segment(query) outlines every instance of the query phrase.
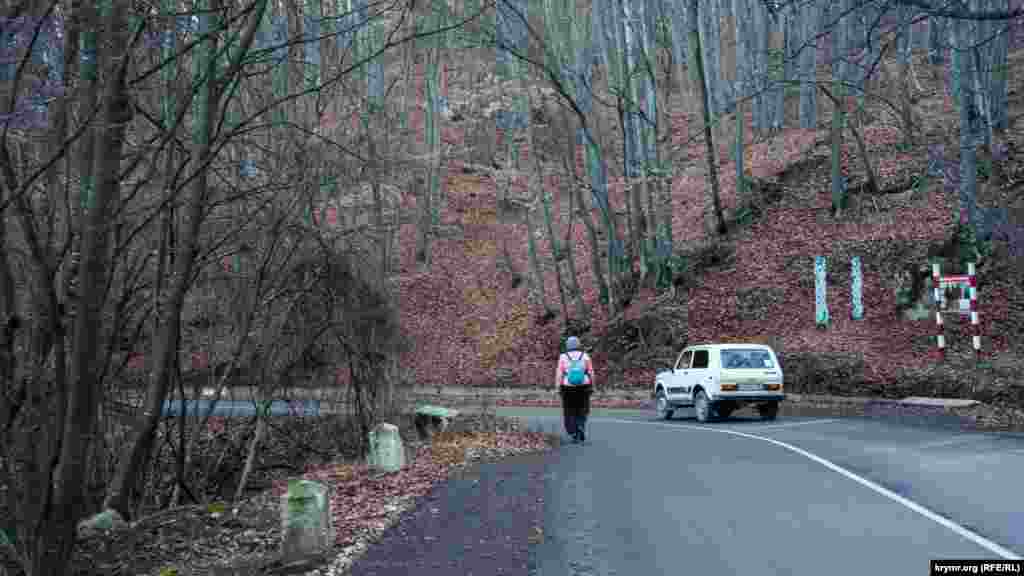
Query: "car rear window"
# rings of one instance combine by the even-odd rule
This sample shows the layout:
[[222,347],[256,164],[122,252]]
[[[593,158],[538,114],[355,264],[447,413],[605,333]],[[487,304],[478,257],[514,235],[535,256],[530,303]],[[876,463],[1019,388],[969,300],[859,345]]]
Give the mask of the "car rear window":
[[721,351],[722,367],[726,369],[757,369],[774,368],[774,363],[771,355],[767,350],[753,349],[725,349]]

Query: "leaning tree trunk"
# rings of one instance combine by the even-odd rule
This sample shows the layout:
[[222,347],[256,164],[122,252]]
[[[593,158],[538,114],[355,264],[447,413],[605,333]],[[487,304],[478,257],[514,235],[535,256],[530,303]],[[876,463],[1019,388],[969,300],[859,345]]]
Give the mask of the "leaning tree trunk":
[[[144,399],[144,416],[135,422],[131,435],[131,440],[124,448],[119,465],[108,492],[105,507],[118,511],[124,518],[129,518],[137,495],[138,483],[143,469],[150,456],[157,426],[177,358],[181,313],[194,268],[198,245],[198,236],[208,194],[208,162],[215,153],[211,139],[218,115],[220,96],[217,86],[222,85],[231,78],[217,78],[215,74],[217,67],[215,35],[208,40],[201,45],[196,65],[206,78],[199,90],[199,121],[196,128],[195,159],[196,174],[184,216],[184,231],[175,264],[175,279],[167,299],[162,332],[156,335],[155,352],[155,368],[150,376]],[[252,14],[236,50],[231,56],[230,75],[236,74],[241,62],[252,43],[267,2],[262,0]],[[208,21],[208,30],[217,30]],[[208,15],[201,20],[213,20]]]

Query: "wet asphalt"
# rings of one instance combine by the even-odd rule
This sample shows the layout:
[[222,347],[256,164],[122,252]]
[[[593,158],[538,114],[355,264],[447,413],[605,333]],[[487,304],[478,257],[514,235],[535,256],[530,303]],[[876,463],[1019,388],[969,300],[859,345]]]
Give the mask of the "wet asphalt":
[[[429,520],[423,505],[371,551],[378,568],[352,574],[410,574],[385,566],[398,544],[414,539],[432,544],[403,552],[450,574],[512,573],[551,576],[586,576],[692,574],[854,575],[868,570],[880,574],[928,574],[930,560],[944,558],[994,558],[1024,555],[1024,435],[971,432],[873,419],[783,416],[771,423],[740,415],[724,422],[698,424],[686,410],[672,421],[657,420],[650,411],[596,410],[591,414],[586,445],[565,444],[545,457],[482,466],[479,473],[504,490],[505,498],[473,496],[489,484],[449,482],[434,495],[434,509],[440,500],[449,511],[443,524],[416,522],[417,514]],[[559,414],[551,409],[501,408],[499,414],[524,417],[533,429],[558,430]],[[452,555],[471,533],[479,534],[481,556],[470,546]],[[501,504],[484,527],[478,520],[488,501]]]

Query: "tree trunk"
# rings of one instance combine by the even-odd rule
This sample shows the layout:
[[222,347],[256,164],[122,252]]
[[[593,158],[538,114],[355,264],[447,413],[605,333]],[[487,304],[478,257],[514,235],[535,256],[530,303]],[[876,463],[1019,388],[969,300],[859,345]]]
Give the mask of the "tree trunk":
[[690,79],[691,75],[687,73],[687,67],[692,66],[692,62],[688,61],[688,55],[686,50],[687,36],[687,27],[685,19],[686,7],[680,2],[670,2],[663,5],[668,10],[671,23],[672,47],[672,57],[677,79],[680,100],[683,102],[683,109],[688,115],[697,116],[699,108]]
[[843,210],[845,206],[845,190],[846,184],[842,172],[841,158],[843,129],[844,125],[846,91],[843,84],[849,77],[848,70],[842,55],[846,54],[849,46],[848,33],[849,21],[844,22],[842,16],[847,13],[851,0],[844,0],[838,9],[840,17],[836,19],[832,33],[832,59],[833,93],[834,97],[831,126],[831,177],[832,213],[837,219],[841,219]]
[[950,21],[951,38],[953,49],[953,60],[958,64],[959,74],[954,74],[954,81],[958,84],[959,104],[960,154],[959,189],[961,217],[966,216],[966,221],[976,229],[977,223],[976,213],[977,209],[976,195],[977,185],[976,150],[977,134],[975,130],[980,123],[979,112],[976,108],[973,58],[970,49],[972,43],[971,24],[968,20]]
[[945,29],[948,22],[945,18],[930,16],[928,20],[929,24],[928,51],[929,61],[936,69],[937,78],[941,78],[941,68],[945,63],[945,40],[948,36],[949,32]]
[[[590,312],[583,298],[579,283],[578,274],[575,263],[575,254],[574,247],[575,243],[574,228],[576,196],[571,190],[579,190],[579,187],[572,185],[568,190],[569,210],[564,247],[568,271],[570,289],[577,311],[577,315],[581,322],[589,323]],[[596,238],[592,238],[592,251],[597,250]],[[603,276],[599,267],[595,272],[595,276]],[[596,263],[600,266],[600,260],[596,258]]]
[[648,218],[649,225],[647,249],[648,261],[647,270],[641,271],[647,274],[661,267],[658,249],[659,242],[663,242],[664,233],[659,224],[658,217],[661,185],[662,181],[658,136],[661,114],[658,98],[658,51],[656,29],[658,14],[656,0],[645,0],[643,16],[642,54],[646,73],[643,77],[643,100],[646,119],[644,123],[644,155],[646,166],[645,175],[647,188]]
[[910,23],[913,14],[910,7],[901,4],[899,11],[900,27],[898,45],[898,55],[900,80],[901,120],[903,125],[904,145],[910,147],[913,143],[912,104],[910,90],[910,65],[912,54],[912,47],[910,34],[911,30]]
[[[992,68],[991,111],[993,128],[998,132],[1002,132],[1008,129],[1008,80],[1010,75],[1008,61],[1009,39],[1012,23],[998,22],[995,29],[999,33],[993,43],[991,64]],[[1009,0],[994,0],[993,10],[1010,10]]]
[[245,494],[245,487],[254,467],[257,454],[260,446],[265,438],[267,429],[267,422],[270,400],[265,392],[261,390],[257,410],[257,422],[255,432],[250,442],[242,472],[234,496],[234,502],[240,502]]
[[[746,121],[746,114],[749,104],[746,100],[748,93],[749,66],[748,29],[747,18],[734,18],[735,25],[736,47],[736,88],[735,92],[736,102],[736,133],[734,147],[734,160],[736,183],[737,203],[745,200],[746,189],[745,185],[744,148],[744,129]],[[734,14],[748,14],[749,3],[745,0],[731,0]]]
[[[591,211],[588,207],[593,205],[593,199],[589,204],[584,202],[583,189],[583,184],[590,180],[591,187],[595,187],[597,183],[585,173],[578,173],[576,159],[577,148],[576,140],[581,137],[582,129],[577,129],[572,112],[567,108],[563,107],[562,117],[564,129],[566,147],[565,152],[573,179],[568,184],[567,190],[570,197],[575,199],[583,221],[588,233],[590,244],[591,265],[593,272],[595,286],[599,295],[608,295],[608,290],[600,254],[600,243],[596,224],[593,220]],[[574,289],[579,300],[576,307],[580,308],[582,304],[582,294],[578,284],[578,278],[572,256],[568,255],[570,263],[570,271],[573,278]],[[587,167],[586,157],[588,145],[584,140],[583,149],[584,158],[583,167]],[[570,229],[573,216],[570,212]],[[567,243],[573,240],[570,236]]]
[[799,62],[800,66],[800,101],[799,112],[801,129],[813,129],[817,127],[816,71],[817,67],[817,44],[816,35],[820,9],[818,3],[809,2],[803,4],[800,9],[801,31],[800,39],[801,45]]
[[765,7],[761,1],[753,1],[748,6],[748,13],[751,17],[751,24],[747,28],[750,40],[753,44],[753,49],[747,52],[751,61],[754,97],[752,103],[752,129],[755,135],[760,135],[768,126],[766,115],[766,92],[767,78],[765,62],[767,55],[767,17]]
[[[994,138],[990,102],[992,93],[991,68],[985,66],[985,62],[992,63],[991,53],[992,33],[990,22],[970,22],[973,49],[971,51],[969,57],[973,58],[973,69],[972,73],[975,104],[975,108],[978,114],[985,146],[991,149]],[[980,0],[971,0],[971,11],[979,12],[986,8]]]
[[117,202],[120,183],[120,165],[125,137],[125,125],[131,121],[132,111],[125,89],[125,77],[128,67],[127,4],[120,0],[112,3],[107,11],[104,26],[108,38],[105,62],[108,66],[103,97],[103,122],[97,127],[92,172],[96,179],[93,201],[86,205],[82,238],[82,256],[79,289],[79,305],[74,323],[69,381],[76,383],[68,389],[66,415],[60,447],[60,462],[54,483],[52,504],[56,522],[36,548],[45,558],[36,558],[31,574],[43,574],[70,557],[74,545],[76,521],[85,513],[83,488],[89,465],[85,457],[90,451],[96,429],[94,423],[102,393],[103,363],[100,358],[99,335],[106,293],[109,222]]
[[[708,91],[708,84],[705,76],[703,62],[695,58],[697,65],[693,68],[696,78],[701,87],[701,96],[706,158],[708,165],[708,178],[712,196],[713,208],[716,224],[716,230],[719,235],[724,235],[728,230],[721,203],[714,142],[712,134],[712,121]],[[698,23],[698,8],[699,0],[690,0],[689,5],[688,19],[690,23],[689,38],[689,54],[702,54],[702,43]]]
[[[196,63],[198,69],[209,75],[199,90],[199,120],[195,135],[195,166],[196,172],[187,206],[184,211],[183,233],[175,264],[175,280],[170,289],[163,319],[162,332],[157,335],[154,349],[155,367],[150,376],[145,395],[143,416],[135,421],[130,441],[123,450],[117,471],[110,485],[105,506],[118,511],[126,519],[130,517],[137,494],[139,477],[150,456],[157,425],[161,417],[162,407],[175,366],[180,330],[180,316],[191,280],[198,250],[198,235],[208,195],[208,164],[215,152],[212,140],[213,129],[217,124],[220,96],[218,85],[225,85],[231,78],[219,78],[213,75],[217,68],[216,50],[217,46],[216,34],[200,45]],[[268,2],[263,0],[251,16],[237,50],[232,56],[232,68],[245,57]],[[215,0],[211,14],[218,14],[220,6]],[[207,16],[200,20],[209,22],[215,17]],[[206,30],[218,30],[217,22]]]
[[701,51],[706,95],[707,95],[710,116],[716,119],[725,112],[725,95],[721,80],[721,55],[720,10],[719,0],[708,0],[701,3],[699,14],[701,27],[700,31],[702,51]]

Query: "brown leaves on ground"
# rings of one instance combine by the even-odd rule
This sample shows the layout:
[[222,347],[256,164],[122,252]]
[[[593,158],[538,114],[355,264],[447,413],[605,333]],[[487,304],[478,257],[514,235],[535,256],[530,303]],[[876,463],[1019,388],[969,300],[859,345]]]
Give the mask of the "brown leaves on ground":
[[[76,574],[132,574],[147,575],[204,573],[227,574],[242,570],[252,574],[275,573],[286,568],[280,562],[281,527],[280,498],[287,488],[287,479],[275,481],[273,489],[242,501],[234,510],[230,504],[181,507],[160,512],[133,524],[132,529],[82,542],[76,560]],[[519,431],[504,421],[493,431],[461,430],[438,433],[429,443],[410,443],[410,456],[405,469],[391,474],[378,473],[358,463],[334,463],[309,467],[302,478],[326,483],[330,487],[332,512],[337,546],[327,557],[332,564],[317,569],[337,575],[422,497],[454,471],[476,462],[494,460],[517,454],[545,451],[551,447],[551,438],[543,433]]]
[[[957,194],[945,190],[940,179],[928,179],[914,195],[853,198],[864,203],[863,219],[848,214],[838,220],[830,216],[828,121],[822,121],[820,130],[787,129],[769,139],[755,141],[753,131],[747,131],[746,170],[753,177],[776,181],[785,188],[782,201],[764,207],[762,216],[753,224],[735,230],[725,241],[736,246],[735,264],[706,272],[682,298],[689,311],[688,342],[774,336],[787,351],[812,354],[849,353],[863,358],[867,381],[880,386],[896,380],[903,370],[926,369],[932,362],[917,343],[935,334],[934,320],[899,321],[887,268],[895,259],[883,257],[892,245],[928,246],[949,237]],[[541,324],[539,306],[529,303],[527,334],[512,330],[519,340],[509,344],[498,337],[505,312],[527,302],[527,286],[509,289],[496,271],[494,257],[474,258],[465,251],[472,243],[486,241],[509,246],[514,266],[528,271],[525,225],[484,225],[482,218],[471,218],[476,224],[463,240],[442,239],[435,243],[435,268],[429,274],[411,274],[415,227],[402,227],[403,264],[410,273],[400,278],[403,322],[417,342],[404,360],[419,384],[456,386],[490,384],[496,379],[492,364],[500,356],[502,367],[515,371],[515,380],[528,387],[549,381],[557,354],[561,323]],[[902,137],[896,118],[867,100],[872,123],[859,126],[881,186],[899,188],[926,172],[928,145],[948,139],[959,118],[942,110],[943,89],[930,90],[915,106],[921,114],[919,140],[912,149],[900,149]],[[673,236],[680,248],[706,237],[702,226],[709,202],[701,142],[685,141],[694,128],[683,113],[671,115],[672,139],[693,162],[683,167],[673,183]],[[1010,352],[1020,319],[1011,309],[1024,293],[1011,280],[979,268],[981,320],[986,336],[982,345],[998,357]],[[848,270],[851,254],[863,257],[865,320],[850,321],[849,284],[830,283],[827,296],[833,323],[828,332],[814,329],[813,257],[829,256],[829,269]],[[449,172],[450,190],[441,214],[491,213],[496,203],[494,182],[487,178],[469,178]],[[587,231],[578,217],[570,235],[583,298],[594,314],[588,320],[598,338],[609,322],[596,292]],[[619,386],[648,386],[655,372],[640,363],[618,365],[600,353],[593,354],[599,378]],[[840,167],[854,190],[865,180],[863,161],[851,136],[845,136]],[[738,206],[734,167],[724,141],[720,177],[722,200],[727,216]],[[545,267],[544,289],[549,306],[558,300],[548,238],[541,236],[536,247]],[[752,310],[737,309],[737,289],[768,288],[781,296]],[[486,287],[494,297],[490,301],[461,299],[463,285]],[[621,179],[611,173],[609,183],[614,204],[622,206],[625,200]],[[482,336],[472,343],[456,337],[470,318]],[[951,334],[950,346],[970,351],[970,340]],[[632,303],[639,309],[658,296],[642,292]],[[556,204],[566,205],[564,190],[552,190]],[[561,242],[567,237],[564,225],[556,225]],[[942,142],[952,151],[956,143]]]

